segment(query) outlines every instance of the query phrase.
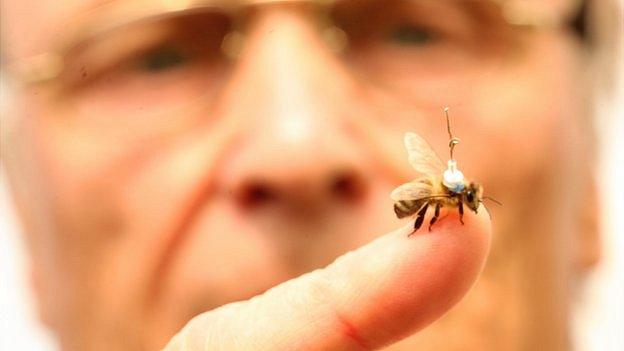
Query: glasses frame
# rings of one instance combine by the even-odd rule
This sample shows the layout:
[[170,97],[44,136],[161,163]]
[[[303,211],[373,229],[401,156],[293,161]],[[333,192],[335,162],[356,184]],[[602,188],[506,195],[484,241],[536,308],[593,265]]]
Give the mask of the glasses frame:
[[[308,4],[326,8],[344,0],[157,0],[115,0],[94,9],[72,20],[67,24],[68,32],[80,34],[63,37],[53,47],[58,48],[43,53],[16,61],[8,66],[8,70],[24,85],[36,85],[51,82],[61,74],[65,68],[64,57],[75,47],[113,29],[144,20],[166,18],[184,13],[212,9],[236,18],[245,10],[249,8],[274,4]],[[498,6],[506,22],[513,26],[535,29],[561,27],[581,8],[582,0],[567,0],[565,10],[553,11],[551,7],[535,5],[541,1],[511,0],[486,0]],[[234,30],[236,39],[240,41],[242,35]]]

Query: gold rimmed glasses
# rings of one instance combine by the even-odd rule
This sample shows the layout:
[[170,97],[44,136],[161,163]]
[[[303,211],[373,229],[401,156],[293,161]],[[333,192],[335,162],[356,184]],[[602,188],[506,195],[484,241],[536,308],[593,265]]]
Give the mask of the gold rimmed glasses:
[[254,1],[174,1],[140,1],[115,1],[80,17],[78,22],[68,25],[72,32],[51,51],[12,65],[16,74],[26,85],[40,85],[54,91],[55,101],[79,116],[96,113],[110,120],[131,119],[153,123],[155,118],[166,118],[177,111],[200,105],[209,105],[225,82],[244,43],[246,8],[268,6],[275,3],[312,4],[317,14],[319,34],[345,66],[364,81],[414,101],[434,101],[436,97],[452,95],[454,89],[463,89],[473,80],[496,69],[517,53],[520,39],[526,28],[556,26],[563,21],[562,16],[519,1],[509,0],[430,0]]

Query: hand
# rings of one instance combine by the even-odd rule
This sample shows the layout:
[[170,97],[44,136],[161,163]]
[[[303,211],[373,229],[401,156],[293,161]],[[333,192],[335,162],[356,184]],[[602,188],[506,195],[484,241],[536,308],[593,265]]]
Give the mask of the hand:
[[441,316],[463,297],[479,276],[485,261],[490,243],[490,224],[487,212],[482,208],[478,215],[468,214],[464,217],[465,225],[461,225],[455,212],[433,226],[431,233],[425,228],[408,238],[413,223],[379,238],[369,244],[342,256],[325,268],[311,272],[281,284],[250,300],[228,304],[195,317],[173,338],[165,350],[169,351],[230,350],[367,350],[378,349],[406,337],[431,323]]

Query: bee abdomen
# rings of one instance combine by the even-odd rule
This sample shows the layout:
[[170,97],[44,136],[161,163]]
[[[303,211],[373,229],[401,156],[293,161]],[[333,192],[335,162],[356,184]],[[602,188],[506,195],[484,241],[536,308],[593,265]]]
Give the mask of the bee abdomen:
[[395,214],[396,214],[398,218],[403,218],[411,215],[418,211],[419,207],[418,205],[419,205],[417,201],[404,200],[402,201],[395,202],[394,207]]

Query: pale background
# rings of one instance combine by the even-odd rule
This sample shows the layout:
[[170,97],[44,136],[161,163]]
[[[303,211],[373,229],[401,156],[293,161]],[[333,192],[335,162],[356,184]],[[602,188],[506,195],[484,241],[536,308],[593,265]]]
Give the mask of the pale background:
[[[604,256],[600,265],[588,278],[581,292],[572,323],[573,336],[577,351],[624,351],[624,256],[624,58],[620,55],[618,61],[615,95],[599,98],[596,108],[599,154],[595,163],[587,166],[595,168],[599,175],[600,191],[603,204],[603,236]],[[52,336],[37,323],[27,279],[27,263],[13,209],[10,204],[5,175],[0,170],[0,350],[48,351],[57,349]],[[0,80],[0,112],[9,98],[9,93]],[[624,33],[624,25],[620,24],[619,32]]]

